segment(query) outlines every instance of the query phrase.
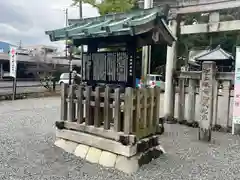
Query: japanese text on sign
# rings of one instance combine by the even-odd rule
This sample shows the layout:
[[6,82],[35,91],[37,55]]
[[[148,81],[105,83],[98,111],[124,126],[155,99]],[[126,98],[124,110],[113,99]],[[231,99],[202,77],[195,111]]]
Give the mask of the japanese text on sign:
[[203,66],[202,73],[202,90],[201,107],[200,113],[201,115],[201,120],[206,121],[208,121],[210,108],[211,92],[212,85],[211,84],[212,79],[211,76],[211,67],[209,66],[210,67]]
[[10,66],[10,76],[16,78],[17,65],[16,48],[12,47],[10,47],[9,57],[10,63],[9,62]]

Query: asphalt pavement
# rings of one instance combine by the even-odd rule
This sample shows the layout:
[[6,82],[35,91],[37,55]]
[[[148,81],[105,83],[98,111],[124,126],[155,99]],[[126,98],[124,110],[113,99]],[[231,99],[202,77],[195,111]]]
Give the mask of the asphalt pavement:
[[179,125],[166,125],[165,130],[165,134],[161,136],[161,143],[167,153],[159,158],[144,166],[135,174],[131,175],[127,175],[112,169],[107,169],[95,164],[91,164],[72,155],[67,153],[53,145],[55,140],[55,121],[59,120],[60,114],[60,97],[50,97],[52,98],[28,99],[13,101],[4,101],[0,102],[0,125],[1,129],[0,134],[0,179],[5,180],[102,180],[201,180],[238,180],[240,176],[240,137],[225,133],[213,132],[213,141],[210,143],[203,143],[198,140],[198,129],[195,129]]
[[[44,86],[39,86],[37,87],[18,87],[16,88],[16,92],[17,94],[24,93],[31,93],[38,92],[42,92],[46,91],[46,88],[42,87]],[[0,86],[0,95],[7,95],[12,93],[13,92],[13,88],[1,88]]]
[[[18,87],[23,86],[33,86],[40,85],[40,82],[38,81],[17,81],[17,85]],[[0,88],[12,87],[13,86],[13,82],[11,81],[0,81]]]
[[[42,92],[46,90],[39,81],[21,81],[17,82],[16,92],[17,94],[22,93],[27,93],[38,92]],[[13,91],[13,82],[11,81],[0,81],[0,95],[4,95],[11,94]]]

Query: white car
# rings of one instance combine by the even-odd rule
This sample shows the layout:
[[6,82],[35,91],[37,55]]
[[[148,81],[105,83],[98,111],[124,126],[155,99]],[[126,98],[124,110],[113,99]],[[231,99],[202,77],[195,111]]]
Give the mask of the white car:
[[[69,84],[69,73],[62,73],[60,77],[60,79],[58,83],[59,84],[61,85],[62,83],[67,84]],[[80,77],[82,76],[79,74],[75,74]],[[71,80],[73,84],[73,78]],[[73,76],[73,74],[71,75]]]

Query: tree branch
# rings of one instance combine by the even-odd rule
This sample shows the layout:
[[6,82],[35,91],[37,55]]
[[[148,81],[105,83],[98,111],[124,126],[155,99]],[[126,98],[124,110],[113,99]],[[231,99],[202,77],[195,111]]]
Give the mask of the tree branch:
[[98,4],[96,0],[73,0],[72,6],[79,6],[79,2],[82,1],[82,3],[89,4],[96,8],[99,8],[99,2]]

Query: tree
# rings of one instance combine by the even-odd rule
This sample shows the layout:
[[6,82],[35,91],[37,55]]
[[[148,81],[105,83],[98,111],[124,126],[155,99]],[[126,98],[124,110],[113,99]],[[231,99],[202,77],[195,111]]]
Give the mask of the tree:
[[[103,0],[100,2],[97,0],[82,0],[83,3],[89,4],[98,9],[100,15],[105,15],[105,14],[121,12],[126,12],[130,10],[138,8],[137,7],[137,1],[135,0]],[[73,0],[73,6],[78,6],[80,0]]]

